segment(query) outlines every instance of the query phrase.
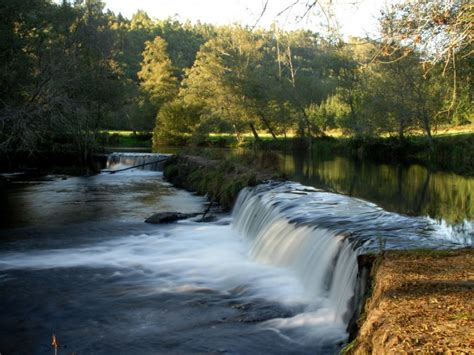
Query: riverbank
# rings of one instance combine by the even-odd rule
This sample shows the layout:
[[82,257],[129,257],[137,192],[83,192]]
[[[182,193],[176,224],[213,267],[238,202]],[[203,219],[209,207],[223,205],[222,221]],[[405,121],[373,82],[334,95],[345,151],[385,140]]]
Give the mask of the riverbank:
[[[202,141],[196,144],[201,147],[220,148],[232,148],[241,147],[251,149],[256,148],[262,150],[309,152],[318,156],[327,156],[336,155],[382,163],[420,164],[433,171],[442,171],[451,172],[465,176],[474,176],[474,140],[473,125],[456,129],[442,130],[433,136],[432,146],[426,137],[422,135],[407,136],[404,140],[390,137],[368,138],[353,138],[345,136],[338,132],[322,137],[313,138],[311,142],[294,137],[279,137],[275,139],[267,134],[260,134],[260,139],[257,143],[252,135],[245,136],[242,142],[238,143],[233,134],[211,134]],[[151,134],[146,132],[118,131],[103,131],[99,137],[98,143],[102,146],[111,146],[125,148],[135,147],[152,148]],[[191,137],[183,137],[182,142],[185,146],[191,145]],[[154,148],[160,151],[160,145]]]
[[219,203],[224,210],[229,210],[232,208],[237,196],[241,189],[247,186],[254,186],[266,180],[279,180],[284,177],[278,173],[277,165],[278,159],[272,153],[269,153],[258,156],[251,154],[243,154],[239,156],[222,159],[207,159],[201,156],[185,155],[177,155],[172,157],[165,163],[164,172],[165,178],[176,186],[189,190],[194,191],[202,195],[207,195],[210,201]]
[[346,347],[346,352],[350,354],[419,353],[450,353],[467,354],[472,352],[474,348],[472,333],[474,326],[474,300],[472,296],[474,289],[474,251],[469,249],[450,251],[434,251],[428,250],[418,251],[386,252],[374,265],[372,294],[366,305],[364,314],[360,322],[360,331],[353,343]]
[[[466,176],[474,176],[474,133],[434,136],[432,147],[426,138],[421,136],[413,136],[401,141],[397,138],[370,138],[322,137],[313,139],[311,143],[294,138],[283,140],[262,140],[258,145],[265,150],[276,150],[311,151],[313,155],[325,157],[336,155],[380,163],[420,164],[433,171],[444,171]],[[252,143],[248,142],[245,146],[250,147]],[[311,144],[311,148],[307,147]]]
[[296,138],[282,138],[274,139],[270,137],[262,137],[258,143],[248,136],[239,146],[232,135],[210,136],[207,140],[200,143],[201,147],[222,148],[234,148],[238,146],[250,149],[257,149],[263,151],[288,151],[301,152],[307,154],[309,150],[314,156],[328,157],[336,155],[380,163],[412,164],[414,163],[422,165],[433,171],[442,171],[451,172],[465,176],[474,176],[474,133],[463,133],[459,134],[433,136],[432,146],[424,136],[410,136],[402,141],[397,138],[363,138],[334,137],[330,136],[315,138],[310,142]]
[[[360,284],[364,287],[357,292],[363,311],[357,326],[349,325],[351,336],[355,336],[355,340],[347,346],[345,352],[353,354],[404,352],[444,352],[469,353],[474,347],[470,331],[474,325],[472,293],[474,286],[474,253],[472,249],[449,251],[418,250],[408,251],[388,251],[377,257],[370,259],[375,261],[372,267],[371,286],[366,287],[365,281]],[[208,195],[210,200],[218,202],[227,210],[231,208],[239,191],[246,186],[253,186],[262,181],[276,177],[285,178],[276,174],[272,163],[271,152],[266,158],[259,161],[248,157],[236,157],[223,160],[215,159],[207,159],[201,156],[176,156],[169,160],[165,167],[165,177],[178,186]],[[362,295],[368,294],[368,301],[363,304]],[[267,169],[257,168],[267,164]]]
[[80,176],[84,175],[88,176],[96,174],[101,170],[106,160],[105,154],[88,154],[86,158],[79,152],[66,152],[62,151],[56,152],[49,151],[47,152],[41,152],[31,155],[26,152],[22,153],[18,153],[6,154],[0,157],[0,173],[20,173],[24,174],[26,179],[49,175],[63,175]]

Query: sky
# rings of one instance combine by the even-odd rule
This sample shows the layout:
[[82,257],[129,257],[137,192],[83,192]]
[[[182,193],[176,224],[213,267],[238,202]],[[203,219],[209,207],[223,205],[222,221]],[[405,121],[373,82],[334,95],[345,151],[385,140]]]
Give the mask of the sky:
[[[106,7],[129,18],[139,9],[146,11],[150,17],[162,19],[162,18],[173,17],[181,21],[202,22],[216,24],[225,24],[238,23],[252,26],[256,24],[264,7],[265,0],[105,0]],[[377,16],[388,0],[357,0],[357,5],[349,5],[356,0],[332,0],[334,10],[341,32],[345,36],[364,36],[368,34],[376,35],[377,25]],[[278,16],[277,14],[297,0],[269,0],[264,16],[258,21],[258,26],[267,27],[273,22],[277,22],[282,27],[286,29],[305,28],[318,31],[319,26],[328,24],[323,14],[307,16],[302,20],[298,20],[298,16],[304,13],[303,5],[308,0],[300,0],[301,7],[296,6]]]

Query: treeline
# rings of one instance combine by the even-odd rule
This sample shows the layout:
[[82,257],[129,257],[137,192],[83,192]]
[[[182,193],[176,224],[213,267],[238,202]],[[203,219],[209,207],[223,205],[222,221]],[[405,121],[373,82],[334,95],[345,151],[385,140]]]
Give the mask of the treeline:
[[[0,151],[9,155],[60,151],[78,154],[85,159],[96,147],[106,129],[124,129],[136,131],[153,131],[154,144],[205,144],[210,133],[232,133],[241,142],[245,134],[251,133],[257,142],[265,131],[275,140],[296,135],[306,146],[330,129],[339,128],[349,136],[368,137],[385,135],[403,138],[413,130],[423,131],[430,141],[433,127],[442,124],[464,124],[472,121],[472,69],[471,46],[453,49],[448,61],[429,61],[429,52],[411,49],[403,40],[377,40],[353,38],[346,42],[309,31],[285,31],[275,26],[268,30],[248,28],[236,25],[219,27],[203,24],[181,23],[171,19],[156,21],[140,10],[129,20],[104,9],[104,4],[98,0],[55,3],[47,0],[3,0],[0,5],[2,20],[0,36]],[[381,20],[382,29],[388,33],[394,20],[386,17]]]
[[368,39],[353,38],[346,42],[321,36],[309,31],[283,31],[275,26],[270,30],[253,30],[239,26],[217,27],[215,35],[199,48],[193,67],[186,70],[183,80],[172,77],[172,63],[166,53],[166,42],[159,37],[147,45],[144,55],[146,76],[142,76],[142,87],[151,94],[158,92],[162,94],[154,132],[154,145],[190,142],[205,142],[210,132],[233,132],[238,141],[242,141],[244,133],[252,133],[256,142],[260,140],[259,132],[266,131],[276,140],[291,135],[310,145],[313,137],[324,136],[327,130],[338,128],[346,135],[360,137],[394,136],[402,140],[411,132],[424,132],[431,145],[433,129],[441,124],[466,124],[472,121],[472,61],[469,56],[471,47],[457,52],[448,62],[428,63],[427,54],[413,50],[399,42],[389,44]]
[[48,0],[5,0],[0,2],[1,29],[0,34],[0,146],[1,160],[34,155],[69,155],[87,160],[92,152],[96,151],[104,129],[127,129],[137,131],[151,131],[154,126],[154,119],[159,108],[154,99],[140,84],[142,53],[145,48],[145,42],[154,40],[158,36],[170,43],[167,50],[173,64],[173,78],[182,78],[185,68],[192,66],[196,53],[201,45],[211,36],[214,30],[211,26],[182,24],[170,19],[161,21],[151,20],[146,13],[139,11],[129,20],[104,9],[104,4],[98,0],[90,0],[58,3]]

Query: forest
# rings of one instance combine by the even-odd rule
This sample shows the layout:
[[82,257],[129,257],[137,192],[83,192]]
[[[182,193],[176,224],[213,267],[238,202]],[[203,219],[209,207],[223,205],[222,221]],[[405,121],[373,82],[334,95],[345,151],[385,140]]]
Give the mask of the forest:
[[253,141],[296,139],[306,148],[316,138],[336,129],[342,136],[355,138],[390,137],[402,141],[411,135],[422,135],[429,146],[433,145],[433,133],[439,127],[472,126],[472,6],[466,1],[453,1],[450,7],[442,6],[443,1],[421,2],[402,2],[380,17],[381,38],[343,38],[336,34],[321,34],[307,30],[287,31],[275,25],[268,29],[246,27],[239,25],[219,26],[201,23],[180,22],[174,19],[154,19],[139,10],[129,19],[105,9],[103,1],[95,0],[56,3],[48,0],[3,0],[0,6],[1,23],[0,57],[0,150],[4,156],[28,156],[54,153],[69,154],[83,160],[99,150],[110,130],[129,130],[147,136],[153,132],[153,145],[207,145],[210,135],[230,135],[240,144],[250,135]]

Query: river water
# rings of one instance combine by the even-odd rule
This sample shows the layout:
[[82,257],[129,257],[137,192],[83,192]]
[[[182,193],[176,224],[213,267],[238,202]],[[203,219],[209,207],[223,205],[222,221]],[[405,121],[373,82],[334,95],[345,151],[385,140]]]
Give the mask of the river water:
[[292,154],[280,154],[282,170],[292,178],[306,185],[318,187],[367,200],[375,203],[387,210],[412,216],[424,216],[453,225],[474,220],[474,177],[466,177],[451,173],[438,171],[434,172],[420,165],[383,164],[342,157],[323,158]]
[[[274,354],[301,353],[333,354],[338,352],[347,339],[346,325],[353,309],[353,293],[357,270],[356,257],[361,251],[379,249],[382,238],[385,248],[408,248],[422,246],[434,248],[454,248],[472,244],[472,230],[454,230],[450,221],[444,225],[431,218],[389,212],[370,202],[294,183],[271,183],[242,191],[232,215],[215,212],[216,220],[204,223],[195,218],[168,225],[149,225],[142,221],[155,212],[174,211],[188,213],[204,211],[205,198],[175,188],[164,181],[160,170],[131,170],[111,174],[106,172],[90,177],[71,177],[51,176],[35,181],[15,180],[1,189],[0,240],[0,354],[52,354],[51,335],[56,334],[61,345],[60,353],[107,354],[205,353]],[[109,170],[122,168],[138,160],[126,156],[109,160]],[[465,217],[456,220],[467,224]]]

